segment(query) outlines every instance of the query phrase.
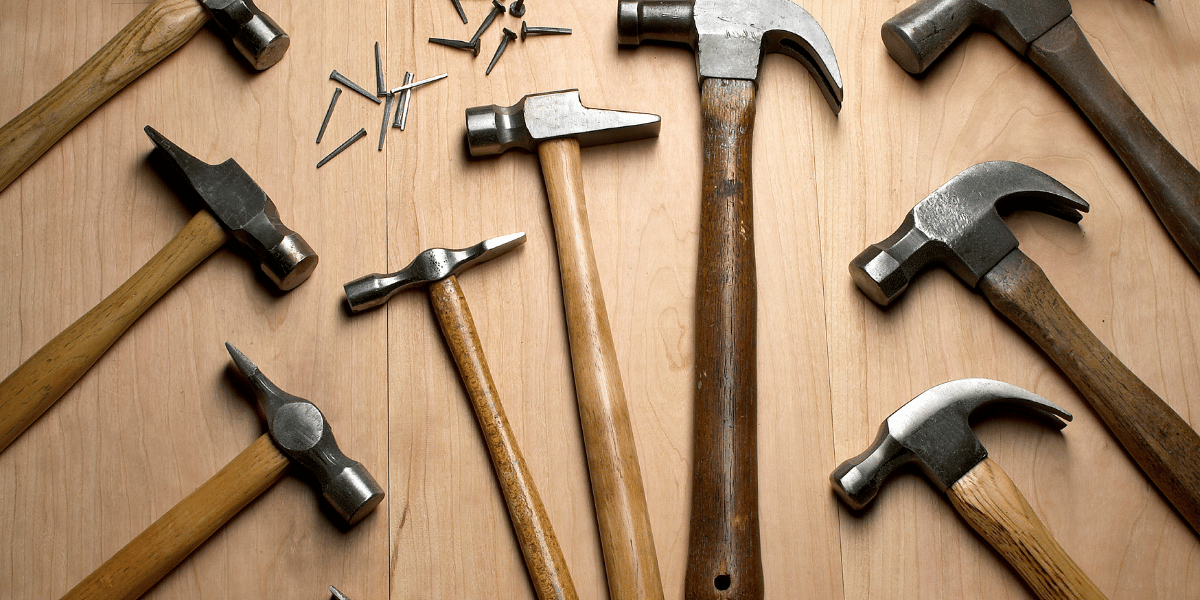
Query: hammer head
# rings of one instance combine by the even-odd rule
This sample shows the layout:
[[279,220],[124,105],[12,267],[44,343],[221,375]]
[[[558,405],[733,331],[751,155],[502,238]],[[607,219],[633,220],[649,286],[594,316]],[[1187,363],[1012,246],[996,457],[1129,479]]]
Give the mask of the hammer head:
[[620,0],[618,4],[618,44],[637,45],[646,41],[686,44],[696,53],[699,79],[716,78],[756,80],[763,56],[767,53],[779,53],[789,56],[805,65],[817,82],[831,108],[836,114],[840,109],[843,97],[843,82],[832,47],[822,28],[806,10],[788,0]]
[[350,526],[372,512],[384,497],[384,491],[363,465],[345,456],[339,448],[328,423],[319,409],[309,401],[284,392],[262,374],[256,365],[232,345],[225,343],[236,367],[251,383],[261,409],[267,421],[271,438],[284,453],[315,476],[324,498]]
[[867,248],[850,263],[849,270],[857,286],[876,303],[886,305],[905,290],[913,277],[931,262],[942,263],[973,288],[985,274],[1019,244],[1001,217],[1015,210],[1036,210],[1073,222],[1078,222],[1089,207],[1085,201],[1065,186],[1039,170],[1014,162],[998,161],[982,163],[968,168],[932,193],[911,210],[900,227],[888,238]]
[[1019,54],[1024,55],[1029,45],[1052,27],[1071,15],[1072,9],[1067,0],[1040,0],[1033,2],[1018,0],[922,0],[888,20],[882,27],[883,41],[893,59],[909,73],[918,74],[923,72],[963,33],[971,26],[978,26],[992,31]]
[[492,105],[475,107],[466,109],[467,142],[471,155],[477,157],[500,154],[514,147],[532,151],[542,142],[563,138],[576,138],[581,146],[593,146],[656,137],[659,132],[661,119],[659,115],[588,108],[583,106],[577,88],[529,95],[510,107]]
[[526,241],[525,233],[521,232],[486,240],[468,248],[460,249],[433,248],[421,252],[408,266],[390,275],[372,274],[352,281],[344,285],[347,301],[352,311],[357,312],[381,305],[397,292],[414,287],[423,287],[459,273],[477,264],[488,261],[509,252]]
[[984,379],[963,379],[939,385],[917,396],[887,418],[881,426],[874,442],[865,452],[841,464],[830,476],[834,489],[847,504],[856,510],[865,507],[877,494],[884,480],[899,466],[915,461],[943,493],[988,455],[970,427],[971,416],[984,407],[1001,407],[1034,417],[1059,430],[1073,417],[1067,411],[1037,395],[1007,383]]
[[261,269],[284,291],[290,290],[307,280],[319,261],[319,257],[301,236],[282,224],[275,206],[268,196],[232,158],[217,166],[204,163],[181,149],[148,125],[145,129],[170,167],[169,180],[195,193],[201,202],[235,238],[252,251],[259,259]]
[[264,70],[279,62],[290,46],[290,38],[273,19],[261,11],[252,0],[200,0],[212,16],[215,22],[231,39],[234,45],[253,67],[258,70]]

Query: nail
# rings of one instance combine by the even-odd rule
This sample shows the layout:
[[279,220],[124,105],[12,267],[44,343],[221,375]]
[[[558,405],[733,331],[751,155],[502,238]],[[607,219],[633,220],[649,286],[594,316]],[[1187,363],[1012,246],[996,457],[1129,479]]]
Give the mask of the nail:
[[[392,126],[397,127],[402,131],[404,131],[412,89],[401,91],[401,105],[397,108]],[[410,72],[406,72],[403,84],[408,84],[412,82],[415,76]]]
[[377,87],[377,96],[383,96],[387,93],[379,47],[379,43],[375,42],[374,48],[375,54],[375,63]]
[[524,41],[528,35],[567,35],[572,33],[572,30],[568,28],[552,27],[530,27],[524,22],[522,22],[521,31],[521,39]]
[[495,54],[488,67],[485,73],[485,76],[490,75],[491,71],[505,50],[510,40],[516,39],[517,35],[516,33],[507,28],[503,28],[503,36]]
[[474,56],[478,55],[480,47],[480,43],[478,39],[473,42],[431,37],[427,41],[457,49],[467,49],[473,51]]
[[364,127],[360,129],[360,130],[339,146],[332,152],[316,164],[318,169],[358,140],[366,136],[367,133]]
[[525,13],[525,8],[524,4],[525,0],[516,0],[510,5],[509,10],[510,14],[516,17],[522,17]]
[[483,33],[490,25],[499,14],[503,14],[505,11],[504,5],[497,0],[492,0],[493,7],[480,26],[470,40],[473,43],[477,42]]
[[384,145],[390,113],[395,99],[395,94],[387,94],[386,101],[384,105],[384,111],[378,143],[377,151],[382,151]]
[[360,86],[356,84],[335,70],[331,73],[330,78],[346,86],[367,98],[378,104],[382,102],[379,98],[369,92]]
[[324,118],[315,142],[318,144],[320,143],[329,121],[332,113],[339,97],[342,92],[341,88],[335,88],[333,94],[332,98]]
[[400,86],[389,91],[390,94],[394,94],[400,92],[411,89],[436,81],[446,78],[447,74],[443,73],[443,74],[419,81],[414,82]]
[[467,16],[466,16],[461,3],[460,0],[451,0],[455,8],[463,23],[463,24],[467,24],[468,22]]

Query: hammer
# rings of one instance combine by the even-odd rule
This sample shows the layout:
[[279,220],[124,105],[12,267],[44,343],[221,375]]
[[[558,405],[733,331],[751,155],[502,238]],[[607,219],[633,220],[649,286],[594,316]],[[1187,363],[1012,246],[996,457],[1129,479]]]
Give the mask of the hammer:
[[277,63],[291,45],[289,36],[250,0],[154,0],[95,54],[51,91],[0,128],[0,192],[4,189],[63,136],[107,100],[185,43],[211,18],[255,69],[264,70]]
[[160,151],[153,156],[168,170],[167,177],[190,196],[195,196],[207,210],[200,210],[172,240],[116,290],[26,360],[0,384],[0,451],[2,451],[66,392],[142,314],[183,277],[231,238],[238,241],[255,255],[263,272],[284,292],[292,289],[308,279],[320,259],[300,235],[283,225],[272,200],[232,158],[219,165],[209,165],[188,154],[149,126],[144,129]]
[[473,266],[505,254],[525,242],[525,233],[518,233],[487,240],[465,249],[430,248],[422,252],[406,267],[390,275],[372,274],[344,284],[347,302],[352,311],[357,312],[379,306],[401,290],[426,287],[432,307],[469,397],[494,469],[496,473],[526,566],[539,600],[578,600],[564,557],[541,499],[505,414],[492,378],[474,322],[456,275]]
[[576,393],[611,600],[662,600],[663,592],[634,437],[591,239],[581,171],[580,147],[642,139],[658,135],[661,120],[657,115],[585,108],[576,89],[528,95],[511,107],[483,106],[466,109],[467,145],[472,156],[495,156],[515,147],[538,152],[554,224]]
[[226,343],[236,368],[249,380],[268,426],[268,433],[261,436],[200,487],[170,510],[65,595],[62,600],[105,599],[135,599],[142,595],[241,510],[282,477],[290,463],[300,466],[315,479],[325,500],[348,525],[354,525],[374,510],[384,497],[384,491],[363,465],[345,456],[339,448],[328,423],[319,409],[309,401],[284,392],[272,382],[240,351]]
[[882,37],[891,57],[910,74],[921,74],[972,24],[991,30],[1016,52],[1024,56],[1051,78],[1083,112],[1128,169],[1166,229],[1194,267],[1200,271],[1200,172],[1165,139],[1103,65],[1072,16],[1072,8],[1067,0],[1040,0],[1034,3],[1020,0],[921,0],[883,24]]
[[1101,600],[1106,597],[1060,546],[1001,467],[992,460],[970,427],[969,419],[985,408],[1003,408],[1034,417],[1059,430],[1073,417],[1067,411],[1037,395],[1007,383],[984,379],[963,379],[938,385],[917,396],[887,418],[871,446],[863,453],[842,463],[830,476],[835,492],[850,506],[859,511],[874,499],[884,481],[898,467],[914,461],[932,482],[946,495],[959,514],[1012,565],[1035,593],[1044,600]]
[[1047,174],[1016,162],[987,162],[968,168],[916,205],[891,237],[864,250],[848,266],[857,286],[876,303],[886,305],[905,290],[910,280],[929,263],[941,263],[971,287],[978,287],[992,305],[1032,339],[1072,381],[1128,453],[1194,530],[1200,532],[1200,437],[1185,421],[1122,363],[1069,308],[1038,265],[1018,249],[1018,242],[1000,216],[1017,209],[1036,210],[1076,223],[1089,207],[1083,199]]
[[618,7],[618,43],[631,46],[646,41],[685,44],[695,51],[700,81],[704,155],[696,303],[694,445],[693,489],[687,574],[684,585],[686,598],[762,598],[763,584],[757,513],[756,420],[756,290],[751,182],[751,138],[755,112],[755,83],[764,53],[775,52],[795,58],[808,68],[835,114],[840,108],[844,90],[833,49],[822,28],[807,11],[787,0],[620,0]]

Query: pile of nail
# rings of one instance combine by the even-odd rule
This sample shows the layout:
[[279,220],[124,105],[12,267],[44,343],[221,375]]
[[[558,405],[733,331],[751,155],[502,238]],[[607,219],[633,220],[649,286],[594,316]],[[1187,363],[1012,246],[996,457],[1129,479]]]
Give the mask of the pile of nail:
[[[504,5],[498,0],[492,0],[492,8],[474,34],[468,41],[433,37],[429,38],[429,42],[453,48],[471,51],[474,56],[478,56],[480,49],[480,39],[483,34],[496,18],[506,12]],[[529,35],[563,35],[572,33],[569,28],[549,27],[530,27],[522,20],[520,38],[524,41]],[[489,75],[504,52],[509,42],[517,38],[517,33],[507,28],[503,28],[501,38],[495,53],[486,70],[485,75]],[[508,9],[508,13],[515,17],[522,18],[526,11],[524,4],[526,0],[515,0]],[[452,0],[455,8],[464,24],[469,22],[459,0]]]
[[[384,110],[377,150],[383,151],[390,116],[391,126],[401,130],[405,130],[412,89],[447,77],[446,73],[418,81],[414,81],[414,73],[406,72],[403,84],[397,88],[388,89],[385,82],[379,44],[375,42],[376,93],[372,94],[334,69],[330,75],[330,79],[347,87],[377,104],[383,104]],[[318,169],[354,143],[366,136],[366,129],[362,128],[317,163]],[[320,144],[342,89],[336,87],[316,139],[316,143]],[[392,108],[399,94],[399,103],[392,118]]]

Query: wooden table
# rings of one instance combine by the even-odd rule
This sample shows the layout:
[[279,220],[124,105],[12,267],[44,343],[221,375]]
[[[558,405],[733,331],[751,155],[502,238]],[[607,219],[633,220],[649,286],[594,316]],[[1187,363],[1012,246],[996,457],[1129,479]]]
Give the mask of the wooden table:
[[[607,597],[574,395],[551,224],[536,157],[515,153],[482,162],[467,161],[463,136],[465,107],[514,103],[527,93],[578,86],[586,105],[662,114],[659,139],[583,151],[593,237],[635,429],[667,599],[682,597],[690,487],[693,310],[701,158],[695,56],[675,48],[617,49],[614,2],[529,0],[528,23],[574,28],[574,35],[513,43],[489,78],[483,72],[501,34],[498,25],[486,32],[480,57],[426,43],[426,37],[468,38],[491,5],[483,0],[464,0],[471,25],[462,25],[448,1],[262,2],[294,40],[282,63],[253,74],[211,30],[202,33],[75,128],[0,196],[0,372],[7,373],[126,279],[181,228],[191,213],[148,164],[147,123],[205,161],[235,158],[274,199],[283,218],[322,255],[312,280],[286,295],[271,292],[243,257],[222,249],[164,297],[50,411],[0,456],[0,598],[56,599],[263,432],[251,400],[236,386],[222,342],[232,341],[287,391],[312,399],[326,412],[344,449],[374,472],[389,494],[378,512],[347,533],[332,525],[305,483],[290,477],[266,493],[149,593],[153,598],[326,598],[331,583],[355,599],[532,598],[514,537],[462,386],[422,293],[396,296],[385,309],[351,317],[340,285],[365,273],[395,271],[428,246],[460,247],[516,230],[529,233],[524,248],[461,277],[506,408],[549,511],[582,599]],[[1064,97],[991,34],[970,34],[922,81],[908,76],[885,54],[878,27],[909,2],[805,1],[830,36],[845,78],[845,108],[834,117],[804,67],[782,56],[768,56],[761,72],[754,156],[759,294],[760,507],[768,598],[1027,598],[1031,593],[925,480],[911,472],[895,478],[867,512],[852,514],[835,499],[826,477],[838,463],[866,448],[883,418],[921,391],[952,378],[989,377],[1023,386],[1067,407],[1077,418],[1062,434],[1009,418],[979,424],[981,439],[1070,554],[1112,599],[1200,598],[1200,540],[1139,472],[1058,370],[1017,330],[943,269],[926,273],[892,309],[881,310],[853,287],[846,265],[864,247],[889,235],[912,205],[965,167],[986,160],[1018,160],[1048,172],[1089,200],[1093,209],[1077,227],[1037,213],[1008,219],[1029,254],[1098,336],[1188,421],[1200,426],[1200,279],[1169,239],[1124,168]],[[1179,1],[1075,0],[1075,17],[1117,79],[1184,156],[1200,162],[1200,5]],[[137,13],[146,2],[8,0],[0,5],[0,120],[10,119],[61,80]],[[384,50],[388,85],[447,72],[450,78],[414,93],[407,131],[390,130],[385,151],[375,151],[382,109],[353,93],[343,94],[320,146],[313,143],[332,90],[333,68],[372,89],[374,41]],[[318,171],[316,162],[361,126],[369,136]]]

